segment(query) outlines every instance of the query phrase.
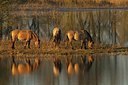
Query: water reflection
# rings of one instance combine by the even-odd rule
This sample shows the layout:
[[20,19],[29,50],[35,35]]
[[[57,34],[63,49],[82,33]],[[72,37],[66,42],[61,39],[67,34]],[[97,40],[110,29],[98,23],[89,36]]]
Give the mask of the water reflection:
[[[37,59],[35,58],[36,57],[28,59],[30,58],[19,59],[16,57],[15,56],[13,61],[13,57],[9,58],[1,59],[0,64],[1,67],[0,72],[0,84],[5,85],[87,85],[127,85],[128,81],[127,73],[128,75],[128,65],[127,60],[128,62],[128,56],[126,55],[118,55],[100,54],[96,54],[98,55],[94,55],[74,56],[66,56],[62,57],[58,56],[47,58],[38,57]],[[21,73],[23,74],[12,75],[12,69],[14,63],[17,67],[18,70],[18,65],[21,64],[26,65],[26,63],[31,65],[31,72],[27,73]],[[37,65],[36,63],[34,67],[34,64],[36,61],[37,63],[39,58],[40,61]],[[59,72],[55,74],[54,72],[54,68],[58,70],[56,71]],[[71,69],[71,73],[67,71]],[[36,69],[36,64],[37,66],[37,68]]]
[[58,58],[54,58],[53,65],[53,72],[55,76],[59,76],[60,72],[61,74],[62,65],[61,60]]
[[12,73],[13,76],[18,75],[22,75],[20,74],[24,75],[22,74],[28,74],[34,71],[38,68],[39,64],[39,59],[37,58],[35,58],[33,63],[31,63],[31,61],[26,59],[26,60],[22,62],[17,62],[19,61],[16,62],[14,58],[14,56],[12,56],[12,65],[11,69]]
[[92,55],[89,55],[85,56],[80,57],[82,58],[82,62],[84,66],[83,65],[84,71],[86,70],[89,71],[94,61],[94,59]]

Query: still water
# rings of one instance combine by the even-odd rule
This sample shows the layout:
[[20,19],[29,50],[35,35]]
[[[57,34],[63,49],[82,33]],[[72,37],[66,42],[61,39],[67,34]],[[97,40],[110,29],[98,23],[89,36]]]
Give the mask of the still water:
[[[36,67],[37,68],[34,68],[35,62],[35,58],[27,59],[22,58],[20,59],[16,57],[9,57],[1,58],[0,61],[0,85],[127,85],[128,83],[128,55],[116,54],[95,54],[97,55],[75,56],[68,56],[53,58],[56,56],[52,56],[49,58],[38,57],[40,61]],[[12,67],[13,69],[17,69],[19,64],[26,64],[25,61],[30,61],[29,63],[30,67],[32,67],[30,71],[28,72],[20,72],[16,74],[12,73]],[[22,71],[24,67],[25,70],[25,66],[21,65]],[[59,71],[56,70],[57,66]],[[15,68],[13,66],[15,62]]]

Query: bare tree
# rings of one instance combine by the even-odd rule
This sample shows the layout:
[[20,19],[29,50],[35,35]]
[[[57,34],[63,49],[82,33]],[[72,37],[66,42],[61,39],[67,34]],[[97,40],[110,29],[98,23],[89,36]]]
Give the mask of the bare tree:
[[96,38],[95,28],[95,25],[93,16],[93,12],[89,12],[88,15],[89,13],[89,25],[90,23],[89,27],[92,31],[92,35],[94,42]]
[[83,17],[82,12],[78,12],[77,15],[77,19],[81,29],[84,29],[85,25],[87,25],[87,17],[89,17],[85,15],[84,14],[85,18]]
[[112,24],[113,36],[113,44],[116,44],[116,22],[117,24],[116,16],[116,11],[113,12],[113,16],[112,21],[113,19]]

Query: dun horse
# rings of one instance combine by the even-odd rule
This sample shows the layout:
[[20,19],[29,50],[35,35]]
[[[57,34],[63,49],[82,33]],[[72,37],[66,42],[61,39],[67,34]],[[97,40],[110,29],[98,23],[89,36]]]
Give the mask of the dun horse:
[[85,50],[87,48],[92,48],[94,43],[89,33],[85,30],[75,31],[71,30],[67,32],[66,35],[66,36],[69,41],[68,42],[73,49],[72,45],[72,41],[74,40],[78,41],[77,40],[81,41],[81,50],[84,46]]
[[54,42],[54,46],[56,46],[60,44],[61,38],[61,30],[59,28],[55,27],[53,30],[53,37],[52,41]]
[[35,47],[41,48],[40,47],[40,41],[37,35],[37,33],[36,35],[33,31],[29,30],[22,30],[16,29],[11,32],[12,42],[12,49],[16,48],[15,47],[14,45],[16,40],[17,40],[17,39],[21,41],[25,41],[24,49],[25,47],[26,49],[26,45],[29,49],[30,48],[30,44],[31,40],[35,43]]

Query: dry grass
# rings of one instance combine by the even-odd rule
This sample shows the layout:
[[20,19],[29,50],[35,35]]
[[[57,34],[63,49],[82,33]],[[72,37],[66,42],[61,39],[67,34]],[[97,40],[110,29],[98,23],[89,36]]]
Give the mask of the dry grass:
[[29,55],[27,56],[38,55],[42,56],[41,55],[45,56],[52,55],[58,55],[56,56],[63,55],[67,55],[65,56],[72,55],[84,55],[89,54],[104,53],[128,53],[128,48],[118,47],[112,47],[114,48],[106,47],[96,47],[93,49],[80,49],[78,45],[80,44],[78,43],[72,43],[74,44],[74,48],[76,49],[72,49],[68,47],[66,49],[64,43],[60,43],[63,45],[61,46],[60,47],[60,48],[52,46],[52,44],[47,42],[46,44],[46,42],[42,42],[41,44],[41,48],[38,48],[40,49],[34,47],[33,45],[32,47],[33,42],[31,45],[31,49],[26,48],[25,50],[23,47],[23,43],[19,42],[16,43],[16,47],[15,49],[11,49],[11,42],[9,41],[2,41],[0,44],[1,44],[0,49],[0,55],[9,55],[22,56]]

